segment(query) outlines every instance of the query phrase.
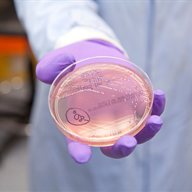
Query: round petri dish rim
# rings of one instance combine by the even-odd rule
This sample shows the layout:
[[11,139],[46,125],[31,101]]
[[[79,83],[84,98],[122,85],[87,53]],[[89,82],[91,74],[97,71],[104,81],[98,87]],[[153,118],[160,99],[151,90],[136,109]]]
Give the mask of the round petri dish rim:
[[[56,118],[55,115],[52,110],[51,105],[51,96],[55,88],[59,82],[65,75],[69,75],[74,70],[84,66],[93,64],[94,63],[102,63],[107,64],[105,63],[116,64],[126,68],[133,71],[134,72],[147,84],[149,89],[151,92],[151,102],[150,109],[140,121],[137,125],[132,128],[132,130],[127,132],[127,134],[133,135],[137,134],[141,129],[142,131],[142,125],[147,121],[147,119],[151,112],[153,103],[154,96],[153,93],[153,87],[151,82],[148,76],[143,70],[133,63],[128,60],[122,59],[122,58],[107,56],[98,56],[94,57],[90,57],[73,63],[61,71],[55,79],[52,84],[49,91],[48,102],[48,104],[51,115],[62,133],[72,139],[76,138],[75,139],[80,142],[85,143],[85,141],[92,143],[91,146],[102,146],[100,145],[102,144],[98,145],[95,143],[101,143],[101,138],[99,141],[98,138],[91,138],[91,142],[89,138],[83,137],[83,139],[78,135],[70,131],[64,127],[62,127]],[[103,143],[107,143],[108,139],[110,142],[110,138],[116,138],[113,136],[109,136],[105,138],[102,138]],[[126,134],[121,134],[123,135],[118,135],[118,138],[124,135]],[[105,144],[103,144],[103,146],[108,146]],[[137,127],[141,127],[139,130]],[[72,70],[69,69],[73,68],[72,69]]]

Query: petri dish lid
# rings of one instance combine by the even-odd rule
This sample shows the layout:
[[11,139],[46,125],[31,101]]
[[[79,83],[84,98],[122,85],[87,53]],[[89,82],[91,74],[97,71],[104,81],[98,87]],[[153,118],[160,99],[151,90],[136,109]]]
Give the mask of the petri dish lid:
[[127,134],[135,136],[144,126],[148,117],[151,113],[153,101],[153,90],[152,85],[146,73],[129,61],[114,57],[103,56],[99,57],[89,58],[72,64],[62,71],[55,79],[50,89],[49,98],[49,107],[51,114],[55,121],[58,127],[64,135],[73,140],[92,146],[108,146],[112,145],[122,136]]

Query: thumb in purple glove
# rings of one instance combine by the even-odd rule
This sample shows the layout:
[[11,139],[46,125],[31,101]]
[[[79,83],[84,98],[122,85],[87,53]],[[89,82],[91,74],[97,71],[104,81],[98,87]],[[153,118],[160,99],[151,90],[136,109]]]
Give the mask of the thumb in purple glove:
[[64,69],[70,65],[75,62],[75,60],[74,56],[70,54],[60,53],[56,55],[58,56],[53,57],[52,55],[48,55],[39,62],[36,68],[36,74],[39,80],[48,84],[51,84],[59,73]]

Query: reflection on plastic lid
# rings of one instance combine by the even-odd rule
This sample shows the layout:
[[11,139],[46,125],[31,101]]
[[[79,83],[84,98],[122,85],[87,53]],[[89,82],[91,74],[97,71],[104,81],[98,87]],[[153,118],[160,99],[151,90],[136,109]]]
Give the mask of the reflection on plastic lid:
[[49,97],[49,105],[51,113],[59,129],[69,138],[73,140],[87,144],[91,146],[109,146],[113,144],[122,136],[126,134],[134,135],[140,131],[144,126],[147,119],[151,112],[153,100],[153,90],[149,79],[145,73],[140,69],[128,61],[117,58],[107,57],[97,57],[93,58],[89,58],[71,65],[60,73],[52,85]]

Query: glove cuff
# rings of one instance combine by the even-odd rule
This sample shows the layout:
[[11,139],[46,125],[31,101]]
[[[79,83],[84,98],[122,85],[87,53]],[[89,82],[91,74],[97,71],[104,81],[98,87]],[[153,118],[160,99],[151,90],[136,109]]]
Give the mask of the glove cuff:
[[75,27],[72,29],[66,34],[62,36],[56,41],[55,45],[55,49],[57,49],[63,47],[64,47],[73,43],[80,42],[78,41],[90,40],[97,39],[108,42],[112,44],[123,52],[123,53],[128,59],[128,56],[126,52],[120,43],[117,39],[114,39],[108,36],[104,33],[102,32],[89,27],[84,27],[80,26],[82,27]]

